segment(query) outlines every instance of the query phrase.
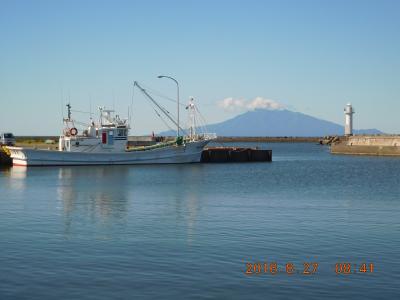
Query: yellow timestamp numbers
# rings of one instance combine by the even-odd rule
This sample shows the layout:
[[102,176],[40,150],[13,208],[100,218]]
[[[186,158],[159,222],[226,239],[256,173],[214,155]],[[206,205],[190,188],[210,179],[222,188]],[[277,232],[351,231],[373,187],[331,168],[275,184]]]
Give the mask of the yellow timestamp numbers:
[[252,275],[267,274],[275,275],[279,273],[284,273],[290,275],[295,274],[312,275],[317,273],[319,264],[315,262],[303,262],[300,266],[300,264],[296,265],[291,262],[285,263],[287,264],[280,265],[276,262],[269,262],[271,263],[265,262],[261,263],[260,261],[256,263],[246,263],[245,272],[246,275]]
[[[295,274],[304,275],[313,275],[318,274],[319,268],[319,262],[305,262],[296,264],[292,262],[288,262],[283,264],[279,264],[276,262],[257,262],[253,263],[249,262],[245,262],[245,268],[244,273],[249,276],[254,275],[269,274],[273,275],[280,274],[284,274],[291,275]],[[359,263],[359,264],[348,262],[338,262],[328,268],[333,271],[331,272],[338,275],[361,274],[369,274],[374,273],[375,268],[374,263]]]

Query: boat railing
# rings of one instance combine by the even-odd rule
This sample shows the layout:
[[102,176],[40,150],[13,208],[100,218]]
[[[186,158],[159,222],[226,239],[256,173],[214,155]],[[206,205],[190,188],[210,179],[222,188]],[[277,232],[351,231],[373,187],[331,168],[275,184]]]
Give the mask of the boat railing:
[[128,147],[127,147],[125,151],[127,152],[142,151],[157,149],[162,148],[169,146],[175,145],[176,143],[175,139],[174,141],[161,142],[153,145],[144,146]]
[[190,136],[186,136],[184,137],[184,141],[188,141],[205,140],[210,140],[218,138],[216,133],[203,133],[201,134],[197,134]]
[[217,134],[215,133],[204,133],[199,135],[202,136],[203,139],[208,140],[215,139],[217,138]]

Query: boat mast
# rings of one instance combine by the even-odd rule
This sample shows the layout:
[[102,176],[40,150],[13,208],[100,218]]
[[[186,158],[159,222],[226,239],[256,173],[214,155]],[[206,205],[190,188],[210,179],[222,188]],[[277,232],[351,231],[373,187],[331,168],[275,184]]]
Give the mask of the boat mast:
[[189,116],[190,134],[190,139],[193,140],[194,140],[196,133],[196,115],[195,108],[194,99],[195,98],[191,97],[189,103],[186,107],[187,110],[189,110]]

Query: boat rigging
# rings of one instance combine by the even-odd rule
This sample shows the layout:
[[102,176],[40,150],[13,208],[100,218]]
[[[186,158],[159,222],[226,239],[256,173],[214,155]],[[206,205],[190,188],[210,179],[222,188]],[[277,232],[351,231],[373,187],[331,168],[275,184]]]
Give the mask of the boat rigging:
[[177,127],[177,136],[179,136],[179,131],[186,133],[186,132],[174,118],[172,118],[172,117],[168,111],[163,107],[152,97],[150,95],[136,80],[134,83],[134,86],[138,87],[139,89],[147,98],[149,100],[155,105],[156,105],[163,114]]

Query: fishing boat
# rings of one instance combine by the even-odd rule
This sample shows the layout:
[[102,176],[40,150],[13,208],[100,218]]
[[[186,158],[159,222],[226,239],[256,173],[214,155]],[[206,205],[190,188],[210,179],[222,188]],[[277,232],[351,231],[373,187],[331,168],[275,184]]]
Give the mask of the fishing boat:
[[[128,147],[129,124],[128,119],[122,119],[111,110],[99,107],[99,120],[97,124],[92,120],[86,129],[80,135],[71,114],[71,105],[67,104],[68,117],[63,119],[65,125],[62,134],[59,138],[58,150],[50,150],[15,147],[8,147],[14,166],[89,165],[116,165],[139,164],[162,164],[195,163],[200,161],[203,148],[217,135],[208,133],[195,134],[195,123],[189,130],[190,134],[186,136],[177,135],[173,140],[160,139],[152,145],[133,147]],[[136,86],[163,111],[162,107],[135,81]],[[187,108],[193,117],[195,108],[192,102]],[[182,131],[181,125],[169,116],[178,129]]]

